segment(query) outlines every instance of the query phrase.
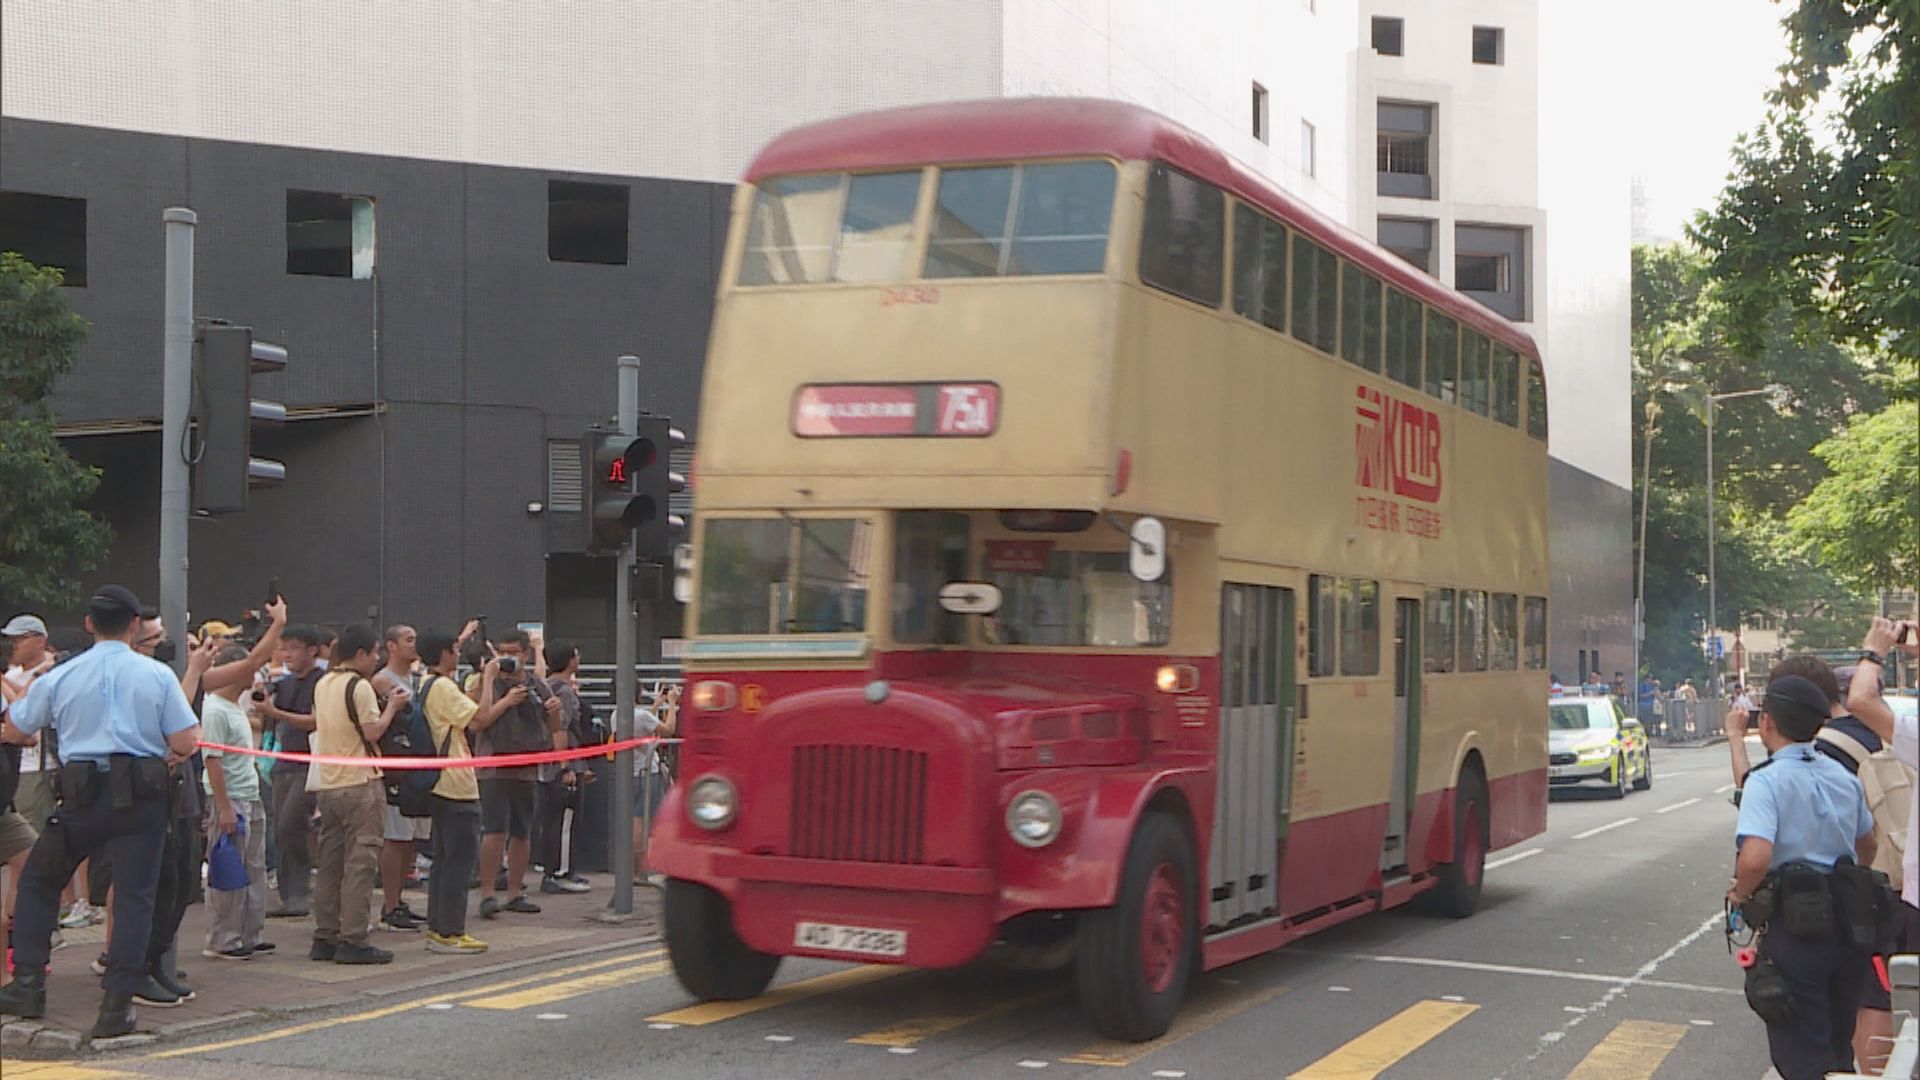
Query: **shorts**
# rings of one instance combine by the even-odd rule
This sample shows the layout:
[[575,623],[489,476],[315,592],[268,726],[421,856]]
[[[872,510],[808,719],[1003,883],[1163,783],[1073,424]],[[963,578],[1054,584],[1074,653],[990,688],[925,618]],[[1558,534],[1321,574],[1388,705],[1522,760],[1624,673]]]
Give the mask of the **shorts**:
[[633,815],[636,820],[644,818],[658,819],[660,806],[672,782],[670,775],[663,772],[643,772],[635,779],[635,801]]
[[0,813],[0,865],[9,862],[16,856],[31,849],[39,838],[34,828],[20,812],[10,810]]
[[405,842],[424,841],[430,838],[431,831],[431,819],[426,817],[410,818],[402,815],[397,807],[387,803],[384,813],[383,840],[394,842]]
[[511,839],[529,839],[531,835],[537,781],[529,779],[509,779],[483,778],[478,781],[481,795],[481,831],[483,836],[506,833]]

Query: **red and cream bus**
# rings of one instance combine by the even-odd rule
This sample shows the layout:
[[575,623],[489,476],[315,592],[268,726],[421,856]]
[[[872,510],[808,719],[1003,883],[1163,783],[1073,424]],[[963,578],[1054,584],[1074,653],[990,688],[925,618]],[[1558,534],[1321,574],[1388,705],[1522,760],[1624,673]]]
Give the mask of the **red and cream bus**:
[[1546,421],[1540,359],[1529,336],[1316,213],[1167,118],[1113,101],[1045,99],[925,106],[824,122],[783,135],[760,154],[737,192],[702,400],[685,743],[652,851],[666,875],[665,934],[680,981],[702,1000],[756,996],[787,954],[942,968],[997,948],[1073,959],[1084,1012],[1104,1035],[1143,1040],[1165,1032],[1193,975],[1420,896],[1453,917],[1475,910],[1486,853],[1542,831],[1546,818]]

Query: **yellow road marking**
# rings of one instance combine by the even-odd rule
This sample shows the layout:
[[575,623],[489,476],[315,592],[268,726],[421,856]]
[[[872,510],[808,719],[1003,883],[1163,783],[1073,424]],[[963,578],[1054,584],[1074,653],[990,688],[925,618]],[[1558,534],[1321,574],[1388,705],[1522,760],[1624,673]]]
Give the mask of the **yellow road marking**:
[[27,1061],[0,1058],[0,1070],[8,1080],[108,1080],[135,1076],[130,1073],[85,1067],[62,1062]]
[[657,977],[670,969],[670,961],[659,960],[628,967],[623,967],[501,995],[462,1001],[464,1007],[494,1010],[512,1010],[554,1002]]
[[1048,991],[1001,1002],[972,1012],[932,1015],[911,1018],[846,1040],[853,1044],[887,1047],[911,1047],[929,1037],[947,1032],[969,1023],[1033,1005],[1058,996],[1059,991]]
[[510,989],[564,976],[602,969],[662,955],[666,950],[656,949],[643,953],[587,963],[483,986],[471,987],[339,1017],[316,1020],[250,1036],[156,1053],[150,1057],[162,1059],[201,1054],[257,1044],[348,1024],[372,1021],[418,1009],[426,1005],[452,1001]]
[[1479,1005],[1438,1001],[1421,1001],[1362,1034],[1304,1069],[1291,1075],[1290,1080],[1371,1080],[1477,1010]]
[[778,1007],[797,1001],[849,988],[902,973],[909,969],[887,965],[864,965],[782,986],[749,1000],[708,1002],[648,1017],[648,1021],[688,1026],[703,1026]]
[[1175,1022],[1166,1034],[1155,1040],[1139,1043],[1105,1040],[1091,1045],[1074,1054],[1061,1059],[1062,1063],[1119,1067],[1128,1066],[1157,1051],[1206,1030],[1239,1013],[1273,999],[1286,991],[1284,986],[1239,993],[1227,987],[1217,987],[1211,992],[1183,1006]]
[[1687,1032],[1687,1026],[1635,1020],[1629,1020],[1621,1023],[1587,1054],[1569,1075],[1568,1080],[1649,1080]]

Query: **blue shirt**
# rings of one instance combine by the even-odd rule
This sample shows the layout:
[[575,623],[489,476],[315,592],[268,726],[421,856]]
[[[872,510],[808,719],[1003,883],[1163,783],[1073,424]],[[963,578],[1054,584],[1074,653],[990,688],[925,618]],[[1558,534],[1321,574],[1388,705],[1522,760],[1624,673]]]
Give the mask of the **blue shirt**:
[[1750,836],[1773,843],[1770,870],[1798,860],[1828,870],[1842,857],[1855,857],[1857,838],[1873,833],[1873,822],[1859,780],[1834,760],[1814,750],[1810,742],[1783,747],[1766,767],[1752,771],[1745,782],[1738,819],[1736,847]]
[[163,664],[132,651],[124,642],[101,642],[35,681],[27,696],[11,710],[13,726],[30,735],[51,726],[57,731],[62,761],[104,763],[115,753],[143,757],[164,757],[167,753],[166,737],[196,726],[196,719],[174,673]]

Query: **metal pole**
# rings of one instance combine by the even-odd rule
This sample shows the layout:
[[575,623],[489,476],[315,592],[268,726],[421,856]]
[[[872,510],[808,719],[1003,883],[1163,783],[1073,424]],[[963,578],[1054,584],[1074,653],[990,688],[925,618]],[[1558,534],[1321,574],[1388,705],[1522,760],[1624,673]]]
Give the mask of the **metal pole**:
[[1644,439],[1642,496],[1640,511],[1636,581],[1634,593],[1633,660],[1634,696],[1634,715],[1638,716],[1639,686],[1643,653],[1645,606],[1644,608],[1647,522],[1650,491],[1650,464],[1655,422],[1659,414],[1657,404],[1650,398],[1645,412],[1646,430]]
[[[1716,519],[1714,481],[1714,435],[1716,399],[1710,392],[1707,396],[1706,425],[1707,509],[1708,517],[1709,638],[1714,644],[1718,642],[1716,561],[1715,563]],[[1724,714],[1723,699],[1722,658],[1710,648],[1712,664],[1711,692],[1713,706],[1709,717],[1718,717]]]
[[[631,534],[617,556],[615,571],[615,662],[614,685],[616,737],[623,741],[633,738],[635,729],[636,673],[636,639],[631,581],[636,558]],[[617,753],[611,806],[614,884],[613,911],[625,916],[633,912],[633,843],[631,810],[634,804],[634,751],[630,749]],[[634,355],[618,357],[618,424],[622,435],[638,434],[640,360]]]
[[[179,642],[187,630],[189,553],[188,525],[191,508],[191,470],[185,449],[192,395],[194,240],[197,216],[190,208],[174,207],[163,210],[165,237],[162,452],[160,456],[159,609],[167,629]],[[175,669],[184,670],[188,649],[176,650]]]

